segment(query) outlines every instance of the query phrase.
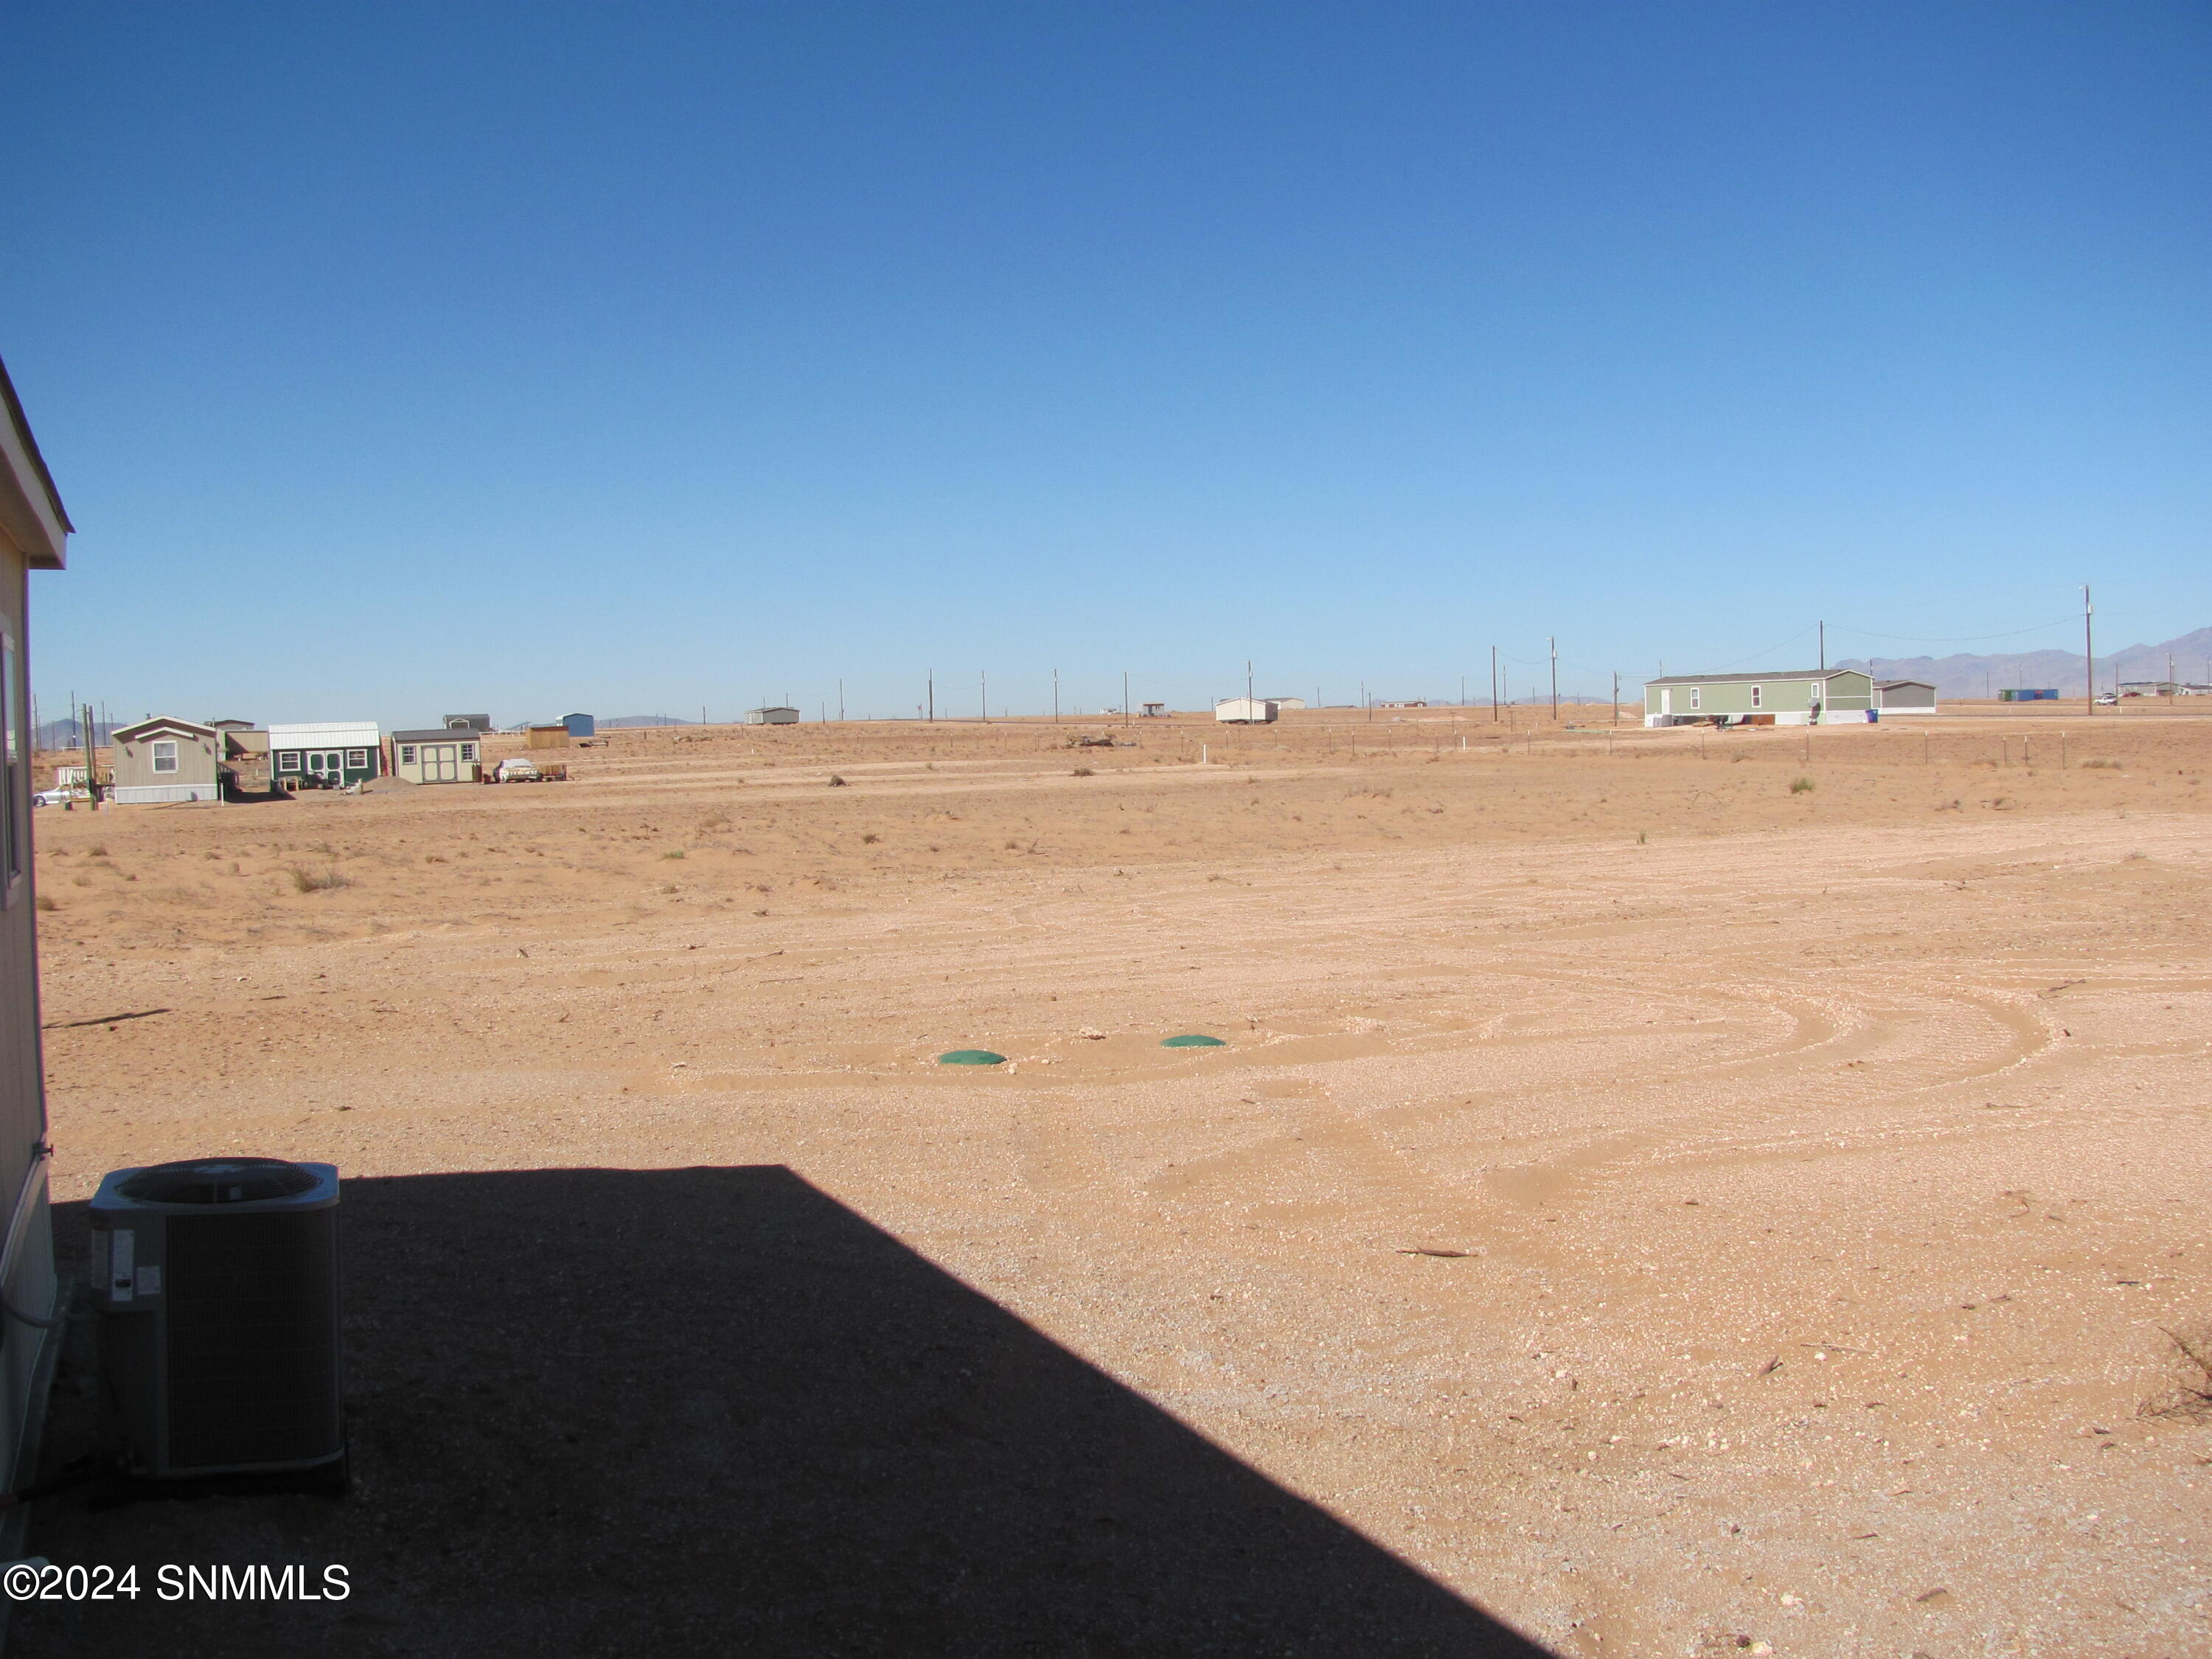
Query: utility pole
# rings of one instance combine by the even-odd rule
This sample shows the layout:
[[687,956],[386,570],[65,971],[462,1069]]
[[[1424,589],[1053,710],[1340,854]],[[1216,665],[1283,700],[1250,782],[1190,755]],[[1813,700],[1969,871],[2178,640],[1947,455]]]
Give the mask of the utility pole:
[[1547,646],[1549,650],[1551,689],[1551,713],[1553,720],[1556,722],[1558,719],[1559,704],[1556,640],[1547,636]]
[[1498,649],[1494,644],[1490,647],[1491,665],[1491,687],[1493,724],[1499,720],[1498,666]]
[[1619,724],[1620,683],[1620,677],[1617,670],[1613,672],[1612,710],[1611,723],[1615,726]]
[[93,709],[88,704],[83,710],[83,731],[86,761],[88,804],[96,809],[101,801],[100,787],[96,767],[96,729],[93,719]]
[[934,718],[933,705],[933,668],[928,671],[927,692],[927,720],[933,724]]
[[1254,682],[1252,662],[1248,659],[1247,666],[1247,714],[1251,714],[1254,701],[1253,694]]
[[841,678],[837,682],[839,709],[838,720],[841,724],[846,720],[846,708],[842,682]]
[[1052,671],[1052,695],[1053,702],[1052,714],[1053,723],[1056,725],[1060,722],[1060,686],[1058,672],[1055,666]]
[[980,696],[981,705],[981,717],[984,723],[988,723],[989,720],[988,704],[988,671],[979,671]]
[[1462,676],[1460,681],[1460,691],[1459,706],[1465,707],[1467,702],[1466,690],[1466,676]]
[[2083,585],[2082,589],[2084,607],[2086,696],[2086,713],[2094,717],[2096,706],[2096,691],[2094,676],[2093,618],[2094,611],[2090,586]]
[[1128,671],[1125,670],[1122,676],[1123,681],[1123,690],[1122,709],[1125,727],[1130,724],[1130,699]]

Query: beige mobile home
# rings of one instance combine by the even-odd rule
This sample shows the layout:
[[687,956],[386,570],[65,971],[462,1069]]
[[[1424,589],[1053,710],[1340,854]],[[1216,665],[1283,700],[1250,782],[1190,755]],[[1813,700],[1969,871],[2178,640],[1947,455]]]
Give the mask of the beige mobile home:
[[210,726],[162,715],[118,728],[112,733],[112,799],[119,804],[158,804],[218,800],[222,735]]
[[62,569],[70,525],[6,373],[0,365],[0,1204],[8,1206],[0,1256],[0,1489],[15,1488],[27,1425],[40,1410],[40,1386],[59,1336],[53,1253],[46,1204],[46,1120],[43,1098],[33,881],[30,853],[27,607],[30,571]]
[[470,728],[432,729],[393,732],[391,739],[394,751],[393,776],[418,784],[480,781],[480,744],[475,732]]
[[1936,714],[1938,707],[1936,688],[1931,684],[1911,680],[1890,680],[1875,685],[1875,704],[1883,714]]
[[1214,713],[1217,722],[1253,724],[1274,722],[1278,718],[1280,706],[1273,700],[1249,697],[1237,697],[1222,701],[1216,705]]

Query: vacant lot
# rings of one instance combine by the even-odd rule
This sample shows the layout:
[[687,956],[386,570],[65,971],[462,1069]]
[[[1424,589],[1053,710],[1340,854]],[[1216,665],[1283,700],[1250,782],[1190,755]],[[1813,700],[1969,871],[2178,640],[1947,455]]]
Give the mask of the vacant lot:
[[[336,1607],[33,1607],[15,1615],[21,1652],[1504,1652],[1507,1640],[1428,1581],[1563,1654],[2166,1655],[2212,1652],[2212,1425],[2163,1406],[2185,1380],[2167,1334],[2212,1326],[2203,1212],[2212,1167],[2212,720],[2006,716],[1748,735],[1611,730],[1601,708],[1509,733],[1479,710],[1368,720],[1318,713],[1242,734],[1195,721],[623,732],[556,783],[38,817],[56,1196],[82,1200],[105,1169],[222,1150],[335,1161],[347,1175],[356,1497],[39,1510],[31,1547],[61,1561],[348,1561],[356,1595]],[[58,1398],[50,1462],[81,1449],[90,1417],[81,1331]],[[980,1046],[1004,1067],[938,1066],[939,1052]]]

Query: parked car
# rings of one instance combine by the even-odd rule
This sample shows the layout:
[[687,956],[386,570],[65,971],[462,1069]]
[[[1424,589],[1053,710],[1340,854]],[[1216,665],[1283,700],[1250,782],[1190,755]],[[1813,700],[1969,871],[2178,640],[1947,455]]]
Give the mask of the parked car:
[[510,757],[501,761],[496,769],[496,776],[501,782],[541,781],[542,775],[538,766],[527,758]]
[[2118,700],[2118,694],[2109,692],[2098,695],[2095,701],[2098,705],[2116,705]]
[[33,806],[63,805],[78,802],[89,802],[89,792],[82,785],[68,785],[35,793],[32,798]]

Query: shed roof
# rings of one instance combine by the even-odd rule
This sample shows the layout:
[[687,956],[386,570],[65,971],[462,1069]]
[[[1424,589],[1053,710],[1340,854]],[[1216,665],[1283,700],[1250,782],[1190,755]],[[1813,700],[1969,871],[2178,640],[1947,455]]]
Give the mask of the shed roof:
[[396,731],[389,734],[393,741],[408,744],[455,743],[478,741],[483,734],[471,728],[460,727],[440,727],[414,730]]
[[1702,675],[1674,675],[1655,678],[1645,682],[1645,685],[1668,685],[1727,683],[1829,680],[1845,675],[1864,676],[1864,671],[1841,669],[1814,670],[1768,671]]
[[64,565],[66,537],[74,531],[3,363],[0,362],[0,527],[24,552],[33,568],[61,568]]
[[213,726],[169,716],[149,717],[131,725],[112,729],[110,735],[112,740],[131,741],[163,731],[178,732],[199,737],[211,737],[215,734]]
[[323,747],[358,747],[376,745],[381,739],[377,723],[352,721],[281,724],[272,723],[269,728],[270,747],[273,750]]
[[1893,679],[1876,682],[1877,689],[1885,690],[1915,687],[1933,691],[1936,688],[1931,683],[1910,679]]

